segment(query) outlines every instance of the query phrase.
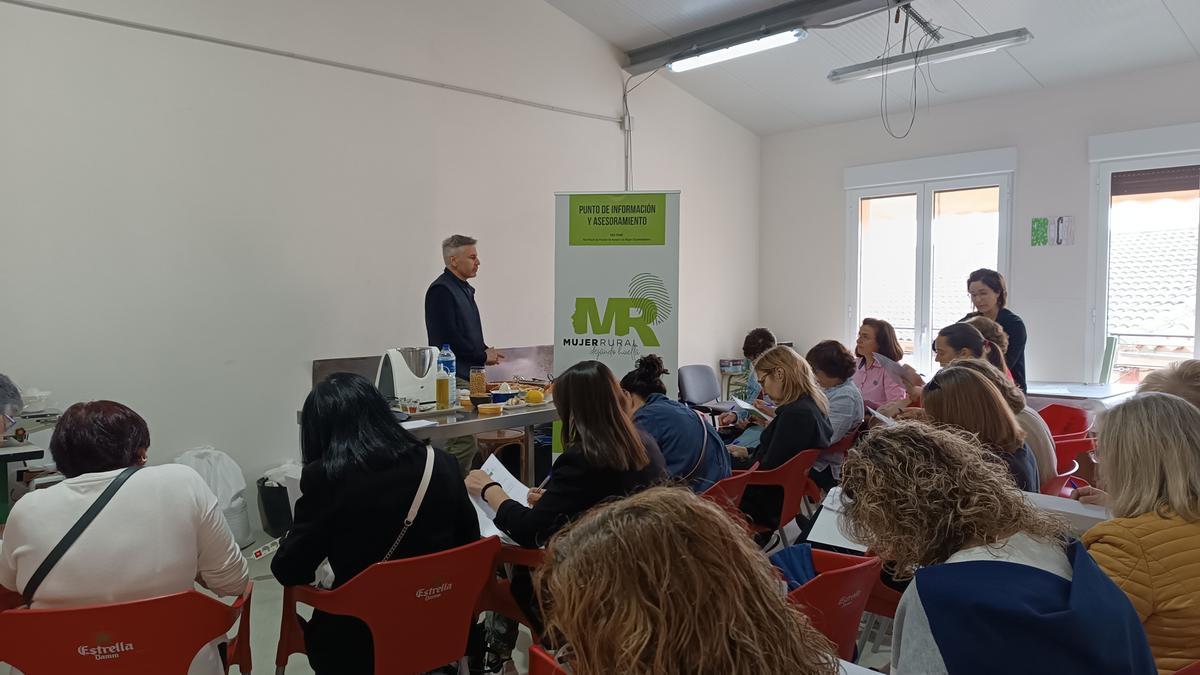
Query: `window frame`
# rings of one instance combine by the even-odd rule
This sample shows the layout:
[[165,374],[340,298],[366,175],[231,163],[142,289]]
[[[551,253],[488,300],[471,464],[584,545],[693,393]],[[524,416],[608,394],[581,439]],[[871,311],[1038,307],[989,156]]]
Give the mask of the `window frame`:
[[[1157,169],[1200,164],[1200,152],[1173,152],[1133,158],[1092,160],[1091,164],[1092,220],[1095,236],[1091,238],[1090,253],[1087,327],[1085,339],[1085,361],[1090,382],[1099,383],[1107,336],[1108,268],[1112,181],[1112,174],[1129,171]],[[1200,328],[1200,292],[1197,292],[1196,326]],[[1193,358],[1200,358],[1200,340],[1195,340]],[[1198,283],[1200,283],[1200,265],[1198,265]]]
[[933,276],[932,241],[934,193],[938,192],[997,186],[999,190],[997,261],[998,271],[1010,279],[1012,200],[1014,169],[1000,167],[1000,170],[909,182],[850,188],[846,189],[846,225],[847,229],[845,334],[852,345],[859,327],[861,226],[859,220],[861,199],[914,194],[917,199],[917,266],[914,317],[914,351],[911,365],[921,373],[933,373],[935,364],[930,350],[920,348],[933,342],[931,325]]

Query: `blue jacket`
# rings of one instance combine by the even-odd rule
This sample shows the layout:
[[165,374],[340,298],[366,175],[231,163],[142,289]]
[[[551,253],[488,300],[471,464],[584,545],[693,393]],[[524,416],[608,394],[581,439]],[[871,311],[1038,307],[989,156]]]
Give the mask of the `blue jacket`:
[[1157,671],[1139,618],[1124,593],[1103,572],[1077,540],[1069,546],[1065,554],[1073,574],[1070,580],[1030,565],[998,560],[976,560],[935,565],[918,570],[897,611],[892,674],[932,674],[1007,675],[1023,673],[1055,673],[1059,675],[1155,675]]
[[668,473],[675,478],[684,478],[691,474],[688,482],[693,491],[702,492],[717,481],[731,474],[730,464],[724,443],[714,428],[684,404],[657,393],[649,396],[645,404],[634,413],[633,418],[637,427],[652,436],[657,443],[665,460]]

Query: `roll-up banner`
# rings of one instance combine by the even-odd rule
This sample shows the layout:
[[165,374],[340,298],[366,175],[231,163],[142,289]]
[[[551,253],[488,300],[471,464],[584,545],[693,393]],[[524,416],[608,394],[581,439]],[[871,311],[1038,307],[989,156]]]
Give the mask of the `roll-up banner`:
[[663,377],[670,398],[675,398],[678,345],[679,191],[664,192],[556,193],[554,367],[557,374],[581,360],[599,360],[610,367],[618,379],[633,368],[637,359],[646,354],[660,355],[671,374]]

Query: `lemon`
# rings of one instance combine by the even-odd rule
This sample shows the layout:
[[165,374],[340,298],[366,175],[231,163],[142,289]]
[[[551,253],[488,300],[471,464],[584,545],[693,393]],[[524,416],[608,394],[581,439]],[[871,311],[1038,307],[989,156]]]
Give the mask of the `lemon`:
[[532,389],[526,393],[526,399],[529,404],[540,404],[544,402],[544,392],[540,390]]

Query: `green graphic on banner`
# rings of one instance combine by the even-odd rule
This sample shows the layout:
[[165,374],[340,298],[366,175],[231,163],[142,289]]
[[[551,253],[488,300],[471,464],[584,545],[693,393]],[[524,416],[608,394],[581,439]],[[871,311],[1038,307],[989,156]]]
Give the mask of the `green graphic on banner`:
[[654,193],[650,194],[577,194],[569,196],[569,245],[574,246],[663,246],[666,242],[665,194]]

